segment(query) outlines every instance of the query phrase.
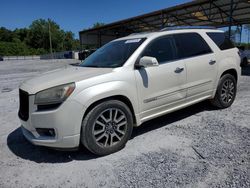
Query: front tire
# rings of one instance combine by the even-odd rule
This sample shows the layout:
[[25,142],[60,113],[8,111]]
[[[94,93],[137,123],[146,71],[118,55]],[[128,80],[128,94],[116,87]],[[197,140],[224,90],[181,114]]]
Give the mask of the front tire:
[[230,74],[225,74],[220,78],[219,82],[215,96],[211,101],[212,105],[216,107],[221,109],[230,107],[234,101],[236,96],[237,88],[237,83],[235,77]]
[[120,101],[116,100],[108,100],[110,101],[105,101],[97,105],[87,114],[82,123],[82,127],[81,138],[82,144],[88,149],[95,154],[100,155],[107,155],[115,152],[123,148],[130,137],[132,132],[133,126],[133,120],[131,112],[127,105]]

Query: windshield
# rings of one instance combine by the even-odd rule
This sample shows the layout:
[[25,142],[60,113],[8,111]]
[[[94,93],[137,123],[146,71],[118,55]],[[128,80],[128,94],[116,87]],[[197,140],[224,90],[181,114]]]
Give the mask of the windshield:
[[92,54],[84,60],[84,62],[80,64],[80,66],[85,67],[98,67],[113,68],[122,66],[133,53],[145,40],[145,38],[139,38],[135,39],[123,40],[111,42],[105,45]]

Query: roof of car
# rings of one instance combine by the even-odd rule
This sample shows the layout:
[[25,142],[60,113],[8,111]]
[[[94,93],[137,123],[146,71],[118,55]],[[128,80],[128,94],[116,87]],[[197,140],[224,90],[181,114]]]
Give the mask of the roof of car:
[[168,30],[166,29],[158,31],[153,32],[149,32],[135,33],[128,35],[128,36],[117,39],[114,41],[122,40],[126,40],[140,38],[148,38],[160,36],[168,34],[184,33],[195,32],[199,33],[200,32],[224,32],[224,31],[216,29],[204,28],[199,29],[195,28],[185,28],[181,29],[172,29]]

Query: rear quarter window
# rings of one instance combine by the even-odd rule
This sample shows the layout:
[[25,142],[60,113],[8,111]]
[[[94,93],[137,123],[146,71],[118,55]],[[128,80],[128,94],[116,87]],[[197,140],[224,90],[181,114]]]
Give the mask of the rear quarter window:
[[226,37],[225,33],[212,32],[208,32],[207,34],[215,43],[221,50],[225,50],[230,49],[235,47],[234,45],[228,37]]

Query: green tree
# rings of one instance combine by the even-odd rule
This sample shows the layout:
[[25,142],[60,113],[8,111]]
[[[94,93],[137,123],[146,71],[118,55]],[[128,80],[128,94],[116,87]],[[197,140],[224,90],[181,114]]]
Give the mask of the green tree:
[[58,41],[62,40],[57,37],[61,37],[61,31],[59,26],[54,22],[50,20],[38,19],[40,20],[37,20],[33,21],[29,28],[28,37],[27,41],[28,45],[36,49],[41,48],[42,48],[48,51],[50,47],[49,38],[49,23],[50,25],[50,29],[52,42],[52,46],[56,51],[58,46]]
[[33,54],[32,52],[27,45],[21,42],[0,42],[0,55],[3,56],[20,55],[31,55],[36,54],[36,51],[33,51]]
[[63,48],[66,50],[71,50],[73,48],[74,34],[71,32],[65,32],[64,35]]
[[68,31],[66,32],[64,32],[63,48],[64,49],[68,51],[71,50],[79,50],[80,48],[80,44],[79,40],[75,39],[74,38],[74,34],[72,32]]
[[42,48],[46,50],[47,51],[49,51],[50,47],[49,36],[49,31],[51,34],[51,38],[53,51],[72,50],[74,41],[75,40],[72,32],[65,32],[61,30],[60,26],[53,21],[49,19],[49,20],[40,19],[38,20],[33,21],[29,28],[28,40],[28,44],[32,47],[37,49],[38,48]]
[[79,40],[74,39],[74,34],[71,32],[62,30],[58,24],[51,20],[39,19],[34,21],[33,21],[29,28],[24,28],[16,29],[12,31],[3,27],[0,28],[0,55],[29,55],[38,54],[36,55],[42,54],[49,53],[50,49],[50,42],[49,37],[51,33],[51,37],[52,47],[54,52],[63,51],[67,50],[68,51],[73,50],[80,49]]
[[20,29],[15,29],[13,32],[16,34],[14,36],[20,40],[22,42],[26,42],[28,35],[29,30],[26,28],[22,28]]
[[13,32],[12,31],[5,28],[6,27],[1,27],[0,30],[0,41],[8,42],[12,42],[13,36]]
[[106,24],[101,22],[97,22],[95,23],[94,23],[92,28],[98,28],[105,25]]

